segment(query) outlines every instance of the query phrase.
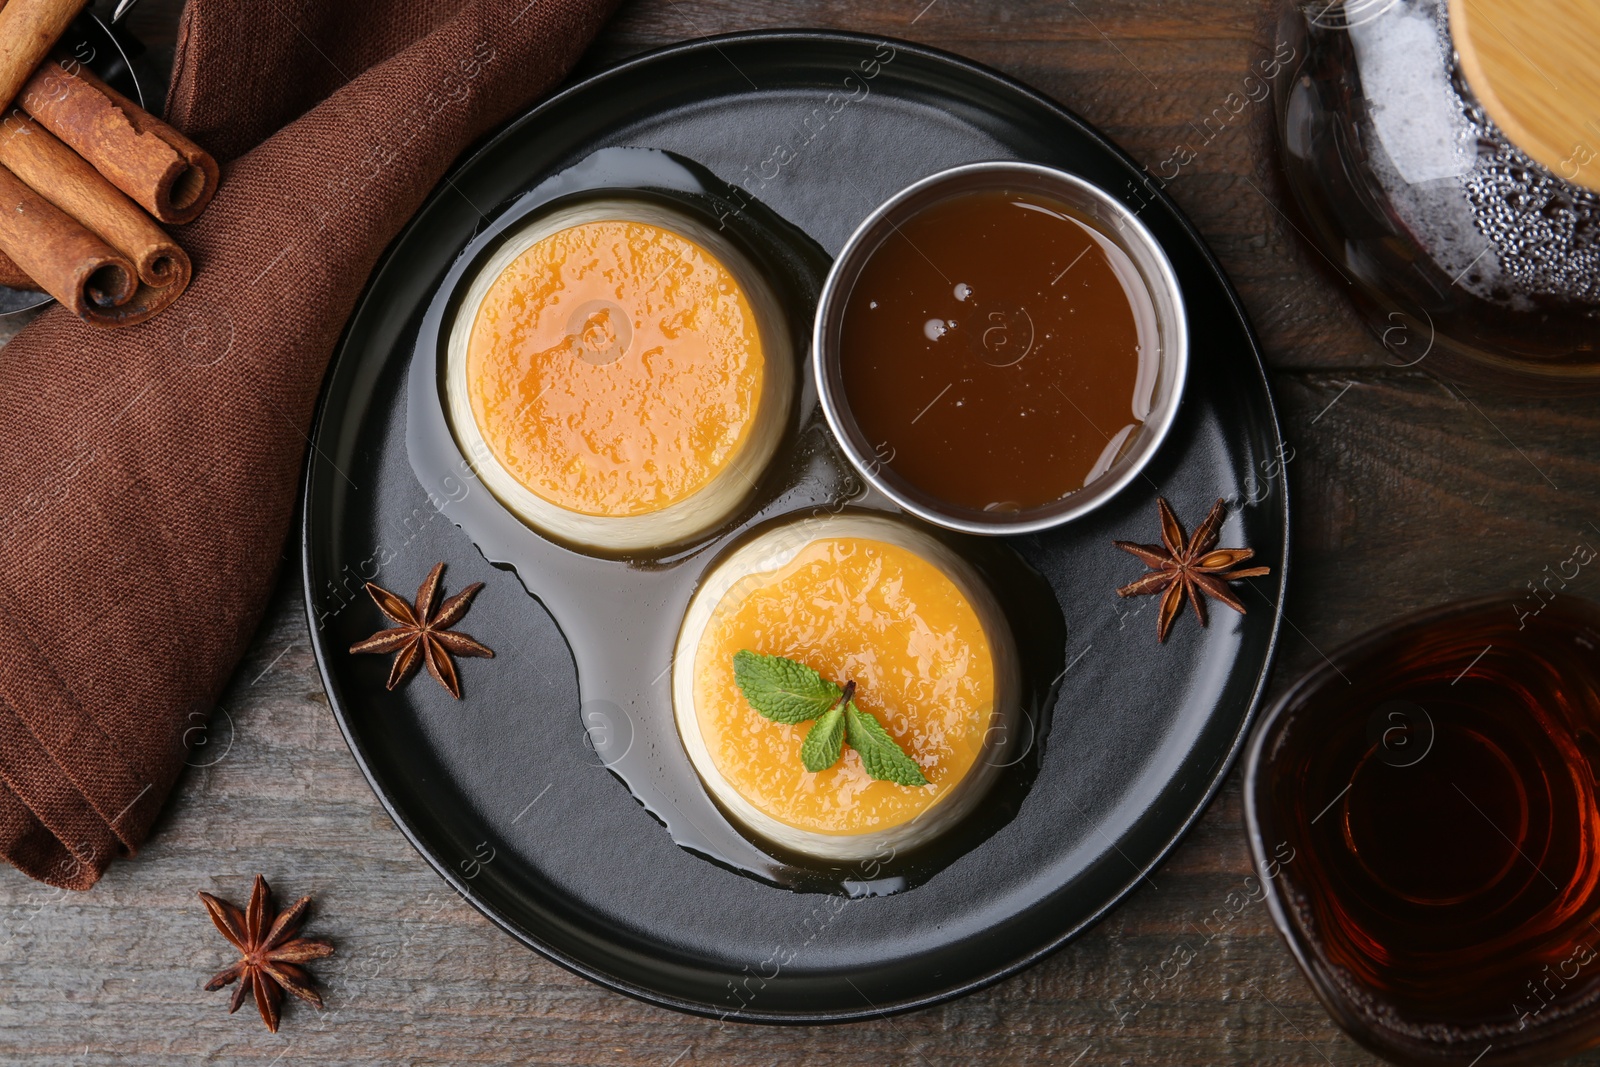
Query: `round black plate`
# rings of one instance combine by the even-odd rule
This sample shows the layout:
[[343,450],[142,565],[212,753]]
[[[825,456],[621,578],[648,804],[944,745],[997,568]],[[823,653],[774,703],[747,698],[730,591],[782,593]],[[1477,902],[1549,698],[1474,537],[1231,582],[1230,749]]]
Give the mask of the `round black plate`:
[[[836,1021],[934,1003],[1011,974],[1082,932],[1136,886],[1196,820],[1234,759],[1267,681],[1287,564],[1287,513],[1279,435],[1255,339],[1233,291],[1191,226],[1120,151],[1072,114],[1021,85],[962,59],[903,42],[832,33],[784,32],[719,37],[657,51],[573,87],[508,126],[456,169],[391,248],[351,321],[324,395],[305,487],[303,561],[315,650],[333,708],[354,755],[396,823],[457,891],[519,939],[562,965],[615,989],[677,1009],[749,1021]],[[832,253],[872,207],[906,184],[947,166],[980,159],[1019,158],[1062,166],[1125,196],[1165,247],[1186,292],[1194,350],[1180,419],[1144,478],[1090,517],[1015,545],[1055,588],[1067,622],[1066,666],[1037,778],[1013,820],[922,885],[892,896],[857,899],[785,890],[724,869],[677,846],[587,746],[572,658],[558,628],[512,572],[492,566],[426,496],[406,455],[405,385],[419,318],[455,257],[508,200],[607,145],[661,148],[695,160],[772,208]],[[1112,539],[1155,540],[1158,492],[1192,525],[1219,496],[1232,503],[1223,543],[1251,545],[1273,575],[1240,585],[1248,616],[1215,606],[1207,630],[1183,618],[1164,647],[1156,645],[1154,598],[1120,601],[1112,591],[1143,571]],[[384,623],[361,589],[369,577],[407,596],[437,560],[447,560],[446,592],[486,581],[463,628],[498,651],[497,659],[461,661],[466,699],[458,704],[426,676],[386,694],[383,660],[344,651]]]

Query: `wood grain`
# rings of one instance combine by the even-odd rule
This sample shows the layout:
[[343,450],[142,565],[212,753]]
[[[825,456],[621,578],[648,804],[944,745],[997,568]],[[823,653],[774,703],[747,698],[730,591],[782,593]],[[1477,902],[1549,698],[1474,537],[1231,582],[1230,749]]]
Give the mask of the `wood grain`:
[[[1235,910],[1250,865],[1242,830],[1237,770],[1189,838],[1145,886],[1080,941],[1021,975],[951,1004],[904,1016],[830,1028],[757,1028],[683,1017],[603,991],[524,950],[461,901],[410,848],[361,778],[332,720],[309,650],[290,559],[277,600],[146,849],[85,895],[64,894],[0,870],[0,1062],[168,1067],[173,1064],[735,1064],[822,1067],[863,1065],[1344,1065],[1376,1062],[1332,1026],[1256,903]],[[1592,401],[1515,400],[1445,385],[1415,369],[1403,371],[1352,314],[1336,277],[1294,233],[1273,176],[1266,108],[1256,107],[1218,135],[1169,186],[1232,274],[1264,338],[1288,445],[1283,473],[1292,493],[1296,555],[1276,691],[1338,643],[1399,613],[1458,597],[1503,590],[1509,604],[1580,539],[1600,537],[1600,411]],[[1076,109],[1153,167],[1273,50],[1263,5],[1215,0],[1020,0],[1016,3],[643,0],[624,9],[588,60],[588,70],[653,45],[740,28],[817,25],[895,34],[971,56],[1030,82]],[[308,932],[336,939],[339,955],[315,965],[327,994],[326,1013],[291,1004],[279,1036],[199,987],[228,957],[193,893],[201,888],[242,902],[258,869],[284,897],[312,892],[318,904]],[[1600,576],[1584,571],[1565,592],[1600,598]],[[1171,964],[1181,947],[1194,953],[1186,967]]]
[[1593,41],[1600,35],[1600,8],[1583,0],[1449,0],[1451,34],[1465,75],[1485,110],[1513,142],[1543,165],[1593,189],[1600,189],[1600,130],[1595,119],[1600,112],[1600,71],[1596,67]]

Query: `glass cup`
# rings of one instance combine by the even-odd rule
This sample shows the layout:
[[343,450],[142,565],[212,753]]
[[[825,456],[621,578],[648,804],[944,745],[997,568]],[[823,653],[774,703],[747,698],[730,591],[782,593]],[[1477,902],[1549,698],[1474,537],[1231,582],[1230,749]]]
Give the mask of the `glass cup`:
[[1600,605],[1563,595],[1473,600],[1405,618],[1365,635],[1306,674],[1268,712],[1251,740],[1244,774],[1247,828],[1273,919],[1324,1006],[1350,1036],[1388,1059],[1407,1064],[1500,1064],[1545,1062],[1600,1043],[1600,810],[1595,771],[1600,762]]

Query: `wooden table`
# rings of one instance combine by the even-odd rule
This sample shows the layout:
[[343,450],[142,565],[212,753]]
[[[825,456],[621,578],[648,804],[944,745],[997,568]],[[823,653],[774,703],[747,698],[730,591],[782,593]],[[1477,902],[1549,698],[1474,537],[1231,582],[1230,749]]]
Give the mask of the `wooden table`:
[[[280,592],[146,848],[86,894],[65,893],[0,870],[0,1061],[78,1065],[567,1063],[864,1065],[1348,1064],[1374,1061],[1330,1023],[1257,904],[1231,911],[1249,871],[1237,770],[1194,832],[1147,885],[1079,941],[1027,972],[960,1001],[905,1016],[827,1028],[763,1028],[683,1017],[600,989],[525,950],[459,899],[413,851],[379,806],[340,739],[312,661],[295,565],[286,558]],[[1296,564],[1276,688],[1360,630],[1414,608],[1497,589],[1512,599],[1600,524],[1600,423],[1593,400],[1512,400],[1402,370],[1354,316],[1338,279],[1294,232],[1272,165],[1268,107],[1255,106],[1228,124],[1168,186],[1231,272],[1263,336],[1289,447]],[[645,48],[720,31],[818,25],[904,37],[977,58],[1065,102],[1153,168],[1197,127],[1274,47],[1275,12],[1242,0],[872,0],[639,0],[621,11],[584,64],[590,71]],[[223,993],[202,993],[204,979],[230,959],[193,894],[203,888],[242,902],[258,869],[284,894],[315,894],[314,933],[335,938],[339,954],[315,967],[328,996],[326,1013],[291,1004],[281,1034],[269,1035],[248,1008],[229,1018]],[[144,0],[133,28],[158,44],[170,41],[177,0]],[[1598,595],[1596,574],[1584,571],[1568,592]],[[1194,953],[1185,968],[1168,962],[1182,945]]]

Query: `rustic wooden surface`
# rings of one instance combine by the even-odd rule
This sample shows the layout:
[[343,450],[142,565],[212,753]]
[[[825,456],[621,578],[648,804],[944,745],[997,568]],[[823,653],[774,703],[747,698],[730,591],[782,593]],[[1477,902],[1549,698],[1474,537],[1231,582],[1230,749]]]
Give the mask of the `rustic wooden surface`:
[[[1065,1064],[1356,1064],[1374,1060],[1330,1024],[1257,903],[1231,911],[1249,871],[1237,771],[1192,835],[1147,885],[1078,943],[993,989],[915,1014],[834,1028],[767,1028],[709,1022],[646,1006],[597,988],[524,950],[463,902],[417,856],[380,808],[341,741],[313,665],[293,567],[287,565],[277,599],[146,848],[87,894],[64,893],[0,870],[0,1062],[73,1064],[589,1064]],[[1277,688],[1346,637],[1402,612],[1460,596],[1503,590],[1509,600],[1600,524],[1600,421],[1594,400],[1511,400],[1386,366],[1394,360],[1354,318],[1337,279],[1295,235],[1271,168],[1267,107],[1252,107],[1215,138],[1169,186],[1236,280],[1264,339],[1292,457],[1285,468],[1295,501],[1295,572]],[[910,38],[971,56],[1027,81],[1077,110],[1154,168],[1273,50],[1274,14],[1257,0],[870,0],[637,0],[621,12],[585,63],[589,70],[647,47],[716,32],[760,27],[831,26]],[[291,1004],[278,1036],[200,985],[229,958],[193,895],[203,888],[242,902],[258,869],[285,894],[314,893],[319,908],[310,930],[337,940],[339,955],[315,967],[327,992],[326,1013]],[[145,0],[133,25],[148,38],[169,41],[177,0]],[[1600,595],[1595,574],[1583,572],[1569,591]],[[1181,969],[1169,962],[1180,944],[1196,953]]]

